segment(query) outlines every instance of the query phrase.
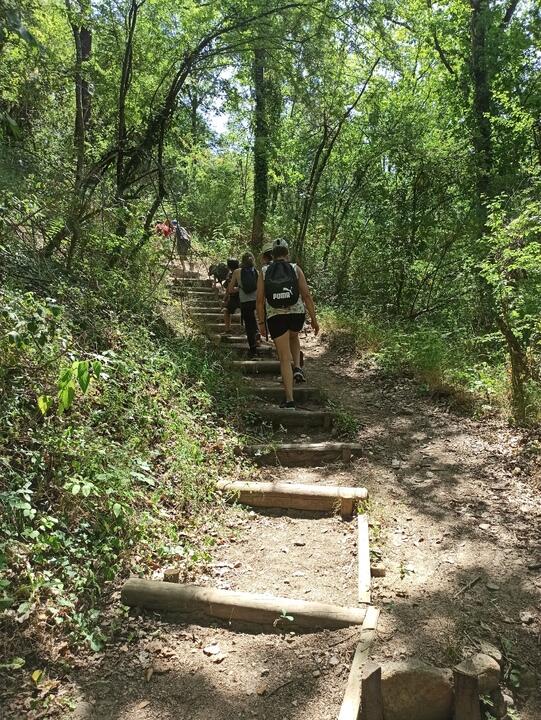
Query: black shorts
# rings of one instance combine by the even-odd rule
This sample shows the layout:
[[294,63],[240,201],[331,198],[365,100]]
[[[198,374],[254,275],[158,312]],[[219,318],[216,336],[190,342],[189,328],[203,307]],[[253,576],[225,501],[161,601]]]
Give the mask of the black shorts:
[[238,293],[229,296],[228,302],[227,303],[226,308],[230,314],[234,314],[240,307],[240,298]]
[[288,314],[280,314],[267,318],[267,325],[271,338],[274,339],[279,337],[288,331],[299,332],[302,330],[305,320],[305,313],[290,313]]

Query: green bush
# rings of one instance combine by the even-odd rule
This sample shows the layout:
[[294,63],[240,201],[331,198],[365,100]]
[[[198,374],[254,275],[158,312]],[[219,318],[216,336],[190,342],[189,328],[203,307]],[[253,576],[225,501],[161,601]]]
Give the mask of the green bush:
[[0,590],[5,619],[36,629],[58,626],[76,642],[84,639],[97,650],[103,642],[99,611],[104,582],[126,573],[177,563],[189,570],[193,563],[208,556],[208,546],[212,539],[197,529],[205,507],[206,522],[212,522],[215,480],[237,470],[235,451],[239,441],[230,423],[225,427],[220,415],[234,408],[235,389],[214,353],[201,338],[187,334],[174,336],[152,303],[139,315],[121,308],[121,302],[81,285],[67,289],[58,285],[56,299],[24,293],[14,287],[2,290],[0,329],[0,465]]

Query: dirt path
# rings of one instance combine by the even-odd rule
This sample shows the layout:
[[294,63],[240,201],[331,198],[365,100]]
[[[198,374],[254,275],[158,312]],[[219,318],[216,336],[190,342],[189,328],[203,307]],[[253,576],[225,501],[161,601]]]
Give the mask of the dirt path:
[[[379,662],[414,657],[449,667],[473,651],[478,640],[485,639],[500,647],[508,658],[507,669],[521,672],[516,696],[519,720],[541,720],[541,703],[537,685],[540,665],[541,551],[539,494],[517,461],[521,438],[497,423],[479,423],[449,412],[442,405],[422,396],[413,381],[391,379],[346,359],[339,363],[324,343],[310,338],[306,342],[308,383],[320,386],[361,425],[356,439],[363,445],[363,456],[353,464],[303,468],[265,467],[254,478],[368,487],[370,493],[371,551],[386,566],[386,577],[373,580],[372,603],[382,609],[373,658]],[[78,697],[71,718],[100,720],[224,720],[256,718],[263,720],[336,720],[360,628],[306,633],[291,633],[285,620],[264,632],[220,622],[190,623],[185,620],[131,611],[124,616],[118,638],[103,654],[80,658],[61,691]],[[216,549],[212,562],[195,580],[209,586],[351,605],[356,605],[356,523],[304,512],[257,511],[231,506],[224,518],[227,540]],[[278,431],[277,437],[309,442],[323,438],[321,430]],[[112,607],[118,607],[119,593],[112,597]]]

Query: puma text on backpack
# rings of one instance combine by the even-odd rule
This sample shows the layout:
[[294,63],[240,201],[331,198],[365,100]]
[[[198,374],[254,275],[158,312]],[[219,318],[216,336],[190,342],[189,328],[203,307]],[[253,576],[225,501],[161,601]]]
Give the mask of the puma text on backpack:
[[265,294],[267,302],[271,307],[278,308],[283,308],[290,307],[296,304],[299,298],[299,289],[298,280],[295,268],[289,262],[281,261],[275,261],[268,266],[265,275]]
[[257,287],[258,273],[255,268],[242,268],[240,275],[240,284],[242,289],[246,294],[250,294],[256,291]]

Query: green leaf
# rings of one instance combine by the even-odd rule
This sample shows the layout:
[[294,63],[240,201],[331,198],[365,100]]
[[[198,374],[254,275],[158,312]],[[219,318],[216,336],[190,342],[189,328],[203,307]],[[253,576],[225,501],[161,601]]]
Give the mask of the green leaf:
[[122,512],[122,506],[118,503],[114,503],[112,507],[112,511],[115,517],[118,518]]
[[47,395],[42,395],[38,397],[37,402],[38,408],[44,417],[53,405],[53,398]]
[[36,685],[39,684],[39,683],[42,678],[44,674],[44,670],[35,670],[32,674],[31,676],[33,681]]
[[86,393],[89,385],[90,379],[90,372],[89,365],[88,361],[80,361],[77,365],[77,377],[79,385],[83,393]]
[[60,405],[62,410],[66,410],[70,408],[74,399],[75,391],[71,384],[67,384],[61,389],[59,393],[59,397]]
[[92,363],[92,371],[97,380],[99,378],[101,374],[102,367],[102,363],[98,360],[94,360]]
[[71,489],[71,491],[73,495],[77,495],[80,491],[81,490],[81,486],[80,484],[74,483]]
[[6,663],[0,664],[0,668],[5,669],[19,669],[25,666],[25,659],[21,657],[15,657]]

